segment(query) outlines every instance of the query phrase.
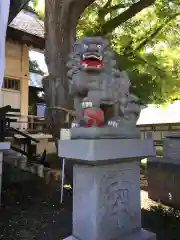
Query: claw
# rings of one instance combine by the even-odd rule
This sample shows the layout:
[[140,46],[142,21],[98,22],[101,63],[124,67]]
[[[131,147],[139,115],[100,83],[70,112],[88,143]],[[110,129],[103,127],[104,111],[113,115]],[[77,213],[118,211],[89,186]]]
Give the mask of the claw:
[[77,122],[73,122],[71,125],[71,128],[75,128],[80,126],[79,125]]
[[118,127],[118,123],[115,121],[108,121],[108,126],[114,127]]
[[87,102],[87,108],[93,107],[92,106],[92,102],[88,101],[90,102]]
[[111,121],[108,121],[108,126],[111,126]]

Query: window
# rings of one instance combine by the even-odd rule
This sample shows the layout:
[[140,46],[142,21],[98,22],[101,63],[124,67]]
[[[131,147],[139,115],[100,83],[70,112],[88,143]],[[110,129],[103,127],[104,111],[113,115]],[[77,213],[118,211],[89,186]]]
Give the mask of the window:
[[5,78],[4,77],[3,88],[8,89],[10,89],[20,91],[20,80],[17,79]]
[[146,134],[146,138],[148,139],[152,139],[153,135],[151,131],[147,131]]

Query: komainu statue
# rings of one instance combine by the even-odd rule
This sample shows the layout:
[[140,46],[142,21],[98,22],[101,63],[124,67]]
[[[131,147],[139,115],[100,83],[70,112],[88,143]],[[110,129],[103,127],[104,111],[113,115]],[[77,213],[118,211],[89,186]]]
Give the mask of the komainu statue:
[[73,51],[70,55],[67,65],[68,69],[69,93],[73,96],[76,115],[76,120],[72,123],[71,134],[72,138],[120,138],[129,137],[134,138],[139,137],[139,131],[136,127],[136,122],[138,118],[140,110],[138,103],[138,98],[129,93],[130,81],[125,71],[120,72],[117,67],[114,51],[111,50],[107,41],[100,37],[85,37],[75,42]]

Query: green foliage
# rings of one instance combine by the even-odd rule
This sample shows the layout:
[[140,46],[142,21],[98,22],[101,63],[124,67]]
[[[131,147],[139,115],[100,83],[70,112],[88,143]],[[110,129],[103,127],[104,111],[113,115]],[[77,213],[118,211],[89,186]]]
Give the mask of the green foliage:
[[179,240],[180,238],[180,230],[179,226],[180,222],[180,210],[162,205],[163,204],[159,204],[155,206],[151,206],[151,208],[150,209],[145,211],[143,208],[142,213],[142,218],[143,228],[151,230],[151,231],[156,233],[157,237],[157,239]]
[[[118,54],[118,63],[120,68],[124,69],[128,72],[132,82],[132,91],[139,96],[141,101],[145,103],[152,103],[150,102],[161,103],[168,102],[175,98],[179,98],[180,94],[180,74],[180,60],[179,62],[180,54],[180,37],[179,28],[180,23],[179,19],[180,9],[180,1],[175,1],[157,0],[154,5],[147,8],[145,8],[133,17],[121,24],[120,24],[118,28],[112,28],[110,32],[106,35],[109,39],[113,48]],[[135,1],[126,0],[122,1],[118,0],[112,1],[103,1],[97,1],[88,8],[86,9],[81,18],[77,29],[78,37],[85,35],[95,35],[100,32],[103,27],[107,22],[121,14],[130,6],[130,8]]]
[[165,206],[161,204],[157,205],[159,206],[153,206],[152,205],[151,210],[154,212],[164,217],[176,219],[180,221],[180,210],[175,208]]
[[157,205],[159,206],[155,206],[151,207],[151,211],[155,214],[156,214],[157,217],[161,218],[162,224],[166,230],[169,234],[171,239],[175,240],[179,240],[180,236],[180,230],[179,226],[180,222],[180,210],[178,209],[173,208],[165,206],[161,204]]
[[44,20],[44,5],[45,1],[44,3],[45,0],[30,0],[28,7],[27,5],[25,9],[28,11],[32,12],[36,14],[40,20]]
[[[180,0],[101,0],[97,0],[87,8],[80,18],[77,28],[77,36],[78,38],[84,35],[92,36],[97,35],[105,35],[110,41],[113,48],[116,52],[119,67],[127,71],[128,72],[132,82],[132,90],[140,99],[144,103],[166,103],[172,101],[172,99],[180,97],[180,31]],[[34,7],[38,8],[40,0],[34,0]]]
[[29,59],[29,70],[30,72],[34,72],[38,73],[42,75],[44,74],[42,70],[40,68],[36,60],[33,60]]

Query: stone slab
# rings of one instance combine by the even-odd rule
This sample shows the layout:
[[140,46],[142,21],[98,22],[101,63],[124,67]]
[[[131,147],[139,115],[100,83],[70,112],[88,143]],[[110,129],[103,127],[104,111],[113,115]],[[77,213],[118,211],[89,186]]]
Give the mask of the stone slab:
[[61,157],[78,160],[86,164],[90,163],[94,165],[103,164],[103,163],[108,164],[108,162],[113,163],[113,160],[120,161],[120,159],[132,160],[132,158],[139,158],[141,159],[145,157],[150,157],[155,156],[155,151],[152,139],[143,140],[139,139],[81,139],[77,139],[75,140],[59,140],[59,146],[58,153],[59,157]]
[[9,142],[0,142],[0,151],[10,150],[8,149],[10,149],[11,143]]
[[147,164],[148,187],[148,194],[149,198],[155,201],[160,202],[168,206],[180,209],[180,194],[179,190],[180,182],[180,165],[176,164],[160,162],[156,162],[148,161]]
[[180,162],[180,160],[179,162],[176,158],[160,157],[150,157],[149,159],[148,157],[148,162],[156,163],[159,164],[157,163],[163,164],[167,166],[176,165],[178,169],[179,172]]
[[[126,236],[123,238],[117,238],[117,240],[156,240],[156,236],[155,234],[143,229],[138,233],[134,234],[133,233],[130,237],[130,235]],[[79,239],[73,236],[70,236],[64,239],[65,240],[86,240],[85,238],[83,239]]]
[[163,141],[163,157],[166,159],[168,159],[174,163],[180,164],[180,138],[165,138]]
[[180,138],[180,132],[176,131],[177,132],[169,131],[166,133],[165,133],[164,137],[167,138]]
[[122,138],[120,139],[127,138],[131,138],[129,139],[136,138],[140,138],[140,128],[139,130],[136,126],[132,126],[131,125],[127,126],[111,127],[95,127],[83,128],[85,127],[71,128],[70,130],[71,138],[74,139],[93,139],[116,138]]
[[147,162],[147,166],[153,166],[153,168],[159,170],[157,169],[162,169],[166,171],[173,172],[175,174],[179,174],[180,172],[180,165],[169,161],[161,157],[156,157],[158,158],[149,158]]

